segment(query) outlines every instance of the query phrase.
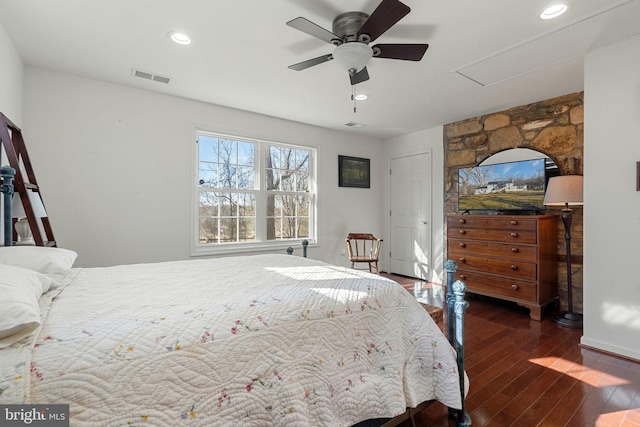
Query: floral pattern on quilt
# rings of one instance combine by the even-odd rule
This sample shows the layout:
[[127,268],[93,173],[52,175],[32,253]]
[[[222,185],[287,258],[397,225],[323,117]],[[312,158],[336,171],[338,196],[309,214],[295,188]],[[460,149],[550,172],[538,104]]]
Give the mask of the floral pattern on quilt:
[[460,407],[457,367],[453,350],[424,309],[404,288],[382,277],[289,255],[261,255],[257,256],[171,262],[73,270],[73,276],[46,311],[44,325],[35,338],[1,351],[0,403],[70,403],[72,425],[85,426],[145,425],[150,426],[307,425],[348,426],[368,418],[392,417],[423,401],[436,399],[450,407]]

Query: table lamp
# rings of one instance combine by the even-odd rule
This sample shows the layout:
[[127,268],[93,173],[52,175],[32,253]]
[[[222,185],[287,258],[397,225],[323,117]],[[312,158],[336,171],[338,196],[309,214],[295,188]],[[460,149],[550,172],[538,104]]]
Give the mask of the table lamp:
[[[18,218],[15,224],[15,228],[18,238],[16,245],[35,245],[30,225],[19,194],[14,192],[12,211],[13,218]],[[47,214],[38,192],[28,191],[27,192],[31,207],[35,216],[39,218],[47,217]]]

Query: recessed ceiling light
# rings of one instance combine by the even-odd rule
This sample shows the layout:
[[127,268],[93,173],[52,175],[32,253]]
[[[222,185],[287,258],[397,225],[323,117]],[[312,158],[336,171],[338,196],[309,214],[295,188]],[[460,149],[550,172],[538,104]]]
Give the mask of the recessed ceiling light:
[[368,99],[368,95],[366,94],[357,94],[356,96],[355,94],[355,99],[359,101],[362,101]]
[[187,34],[179,32],[170,32],[168,35],[172,41],[178,44],[183,45],[188,45],[192,43],[192,40]]
[[567,11],[568,7],[566,4],[560,3],[546,8],[540,14],[540,19],[552,19],[557,17],[561,15]]

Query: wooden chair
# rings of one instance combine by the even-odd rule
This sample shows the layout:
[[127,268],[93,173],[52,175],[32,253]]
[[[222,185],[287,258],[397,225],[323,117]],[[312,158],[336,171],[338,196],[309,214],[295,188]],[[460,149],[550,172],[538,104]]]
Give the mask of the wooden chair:
[[346,239],[348,254],[352,269],[356,263],[368,263],[369,271],[373,273],[373,267],[375,267],[375,273],[379,275],[379,269],[378,264],[379,260],[379,256],[382,240],[375,237],[371,234],[365,233],[350,233]]

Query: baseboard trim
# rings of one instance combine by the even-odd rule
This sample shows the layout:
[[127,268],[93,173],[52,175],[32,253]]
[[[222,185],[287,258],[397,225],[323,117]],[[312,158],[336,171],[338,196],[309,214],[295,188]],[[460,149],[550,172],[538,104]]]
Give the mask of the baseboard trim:
[[596,345],[594,345],[594,342],[590,340],[585,340],[583,336],[579,344],[579,347],[604,354],[614,357],[622,359],[632,361],[630,362],[640,363],[640,357],[636,357],[632,356],[610,349],[606,349]]

